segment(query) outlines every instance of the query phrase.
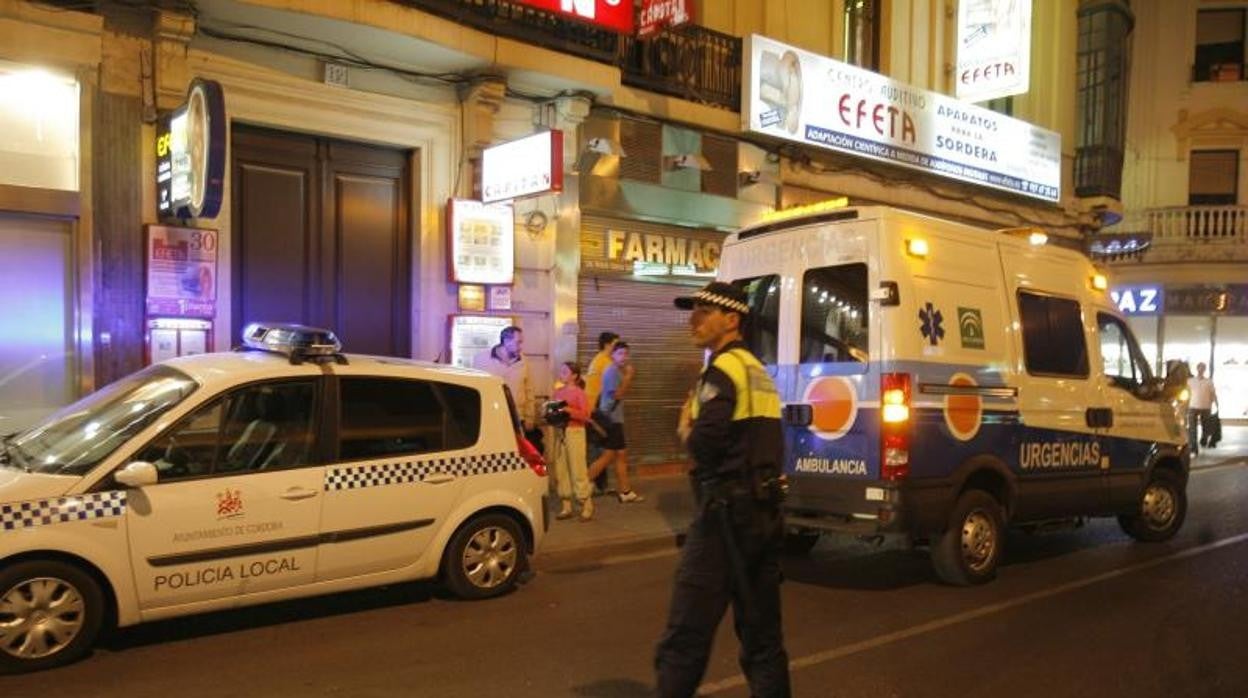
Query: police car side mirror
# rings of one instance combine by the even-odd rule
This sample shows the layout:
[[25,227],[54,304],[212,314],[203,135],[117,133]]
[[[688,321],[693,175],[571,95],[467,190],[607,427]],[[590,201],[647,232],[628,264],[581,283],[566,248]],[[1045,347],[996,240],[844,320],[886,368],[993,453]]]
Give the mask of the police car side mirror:
[[128,487],[137,488],[157,484],[159,477],[158,470],[154,464],[144,461],[133,461],[115,473],[114,478],[117,482]]

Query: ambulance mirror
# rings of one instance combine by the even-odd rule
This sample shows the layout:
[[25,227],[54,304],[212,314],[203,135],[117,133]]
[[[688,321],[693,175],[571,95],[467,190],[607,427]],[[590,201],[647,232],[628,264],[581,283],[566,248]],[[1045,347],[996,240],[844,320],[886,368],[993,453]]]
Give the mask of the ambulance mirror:
[[141,488],[145,486],[157,484],[159,477],[158,470],[154,464],[144,461],[135,461],[128,464],[115,474],[114,479],[120,484],[133,488]]

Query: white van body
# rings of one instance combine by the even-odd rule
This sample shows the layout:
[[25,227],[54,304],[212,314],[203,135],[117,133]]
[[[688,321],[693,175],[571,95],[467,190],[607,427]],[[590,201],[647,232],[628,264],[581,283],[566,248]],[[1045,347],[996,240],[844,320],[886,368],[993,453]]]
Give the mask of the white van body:
[[941,576],[954,583],[977,583],[992,578],[1000,554],[1002,525],[1078,521],[1087,516],[1117,515],[1132,536],[1149,540],[1169,538],[1183,522],[1189,461],[1181,402],[1151,374],[1132,334],[1104,288],[1094,288],[1095,269],[1082,253],[1033,240],[883,207],[841,209],[779,223],[762,224],[731,235],[724,246],[718,278],[746,286],[752,304],[748,343],[772,372],[785,405],[786,473],[792,489],[786,505],[797,548],[812,546],[820,530],[848,531],[863,535],[900,534],[918,543],[930,543]]

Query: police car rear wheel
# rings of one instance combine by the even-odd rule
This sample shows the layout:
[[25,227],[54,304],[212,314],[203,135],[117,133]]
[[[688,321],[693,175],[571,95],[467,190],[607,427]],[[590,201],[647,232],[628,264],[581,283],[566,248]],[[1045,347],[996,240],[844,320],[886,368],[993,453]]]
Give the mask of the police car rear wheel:
[[102,624],[104,612],[104,596],[98,584],[92,577],[73,565],[57,561],[29,561],[16,564],[0,573],[0,668],[7,672],[40,670],[63,665],[78,659],[89,650]]
[[960,586],[982,584],[995,577],[1003,540],[1004,522],[1000,504],[988,493],[978,490],[970,490],[962,494],[956,503],[949,527],[933,544],[931,553],[935,570],[940,578],[947,583]]
[[453,536],[445,557],[445,582],[452,592],[461,598],[480,599],[498,596],[514,588],[525,560],[523,537],[514,521],[505,515],[491,514],[472,519]]
[[1124,532],[1136,539],[1145,542],[1159,542],[1168,540],[1176,534],[1185,519],[1187,505],[1186,494],[1178,476],[1163,470],[1155,473],[1143,492],[1138,514],[1119,516],[1119,523]]

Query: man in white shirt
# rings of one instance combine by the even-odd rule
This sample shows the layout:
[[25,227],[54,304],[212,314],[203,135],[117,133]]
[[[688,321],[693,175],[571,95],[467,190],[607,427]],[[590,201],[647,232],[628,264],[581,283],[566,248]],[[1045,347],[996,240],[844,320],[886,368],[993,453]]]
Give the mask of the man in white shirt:
[[[1218,403],[1215,387],[1212,380],[1205,376],[1206,364],[1202,362],[1197,364],[1197,375],[1188,379],[1188,387],[1190,394],[1188,417],[1189,447],[1193,456],[1198,455],[1200,447],[1207,444],[1210,427],[1210,416],[1213,409]],[[1197,431],[1197,424],[1198,420],[1200,425],[1200,435],[1198,440]]]
[[509,389],[521,419],[524,431],[529,432],[535,426],[533,397],[527,363],[522,354],[523,332],[518,326],[508,326],[501,331],[499,344],[494,346],[488,353],[478,355],[474,367],[502,378]]

